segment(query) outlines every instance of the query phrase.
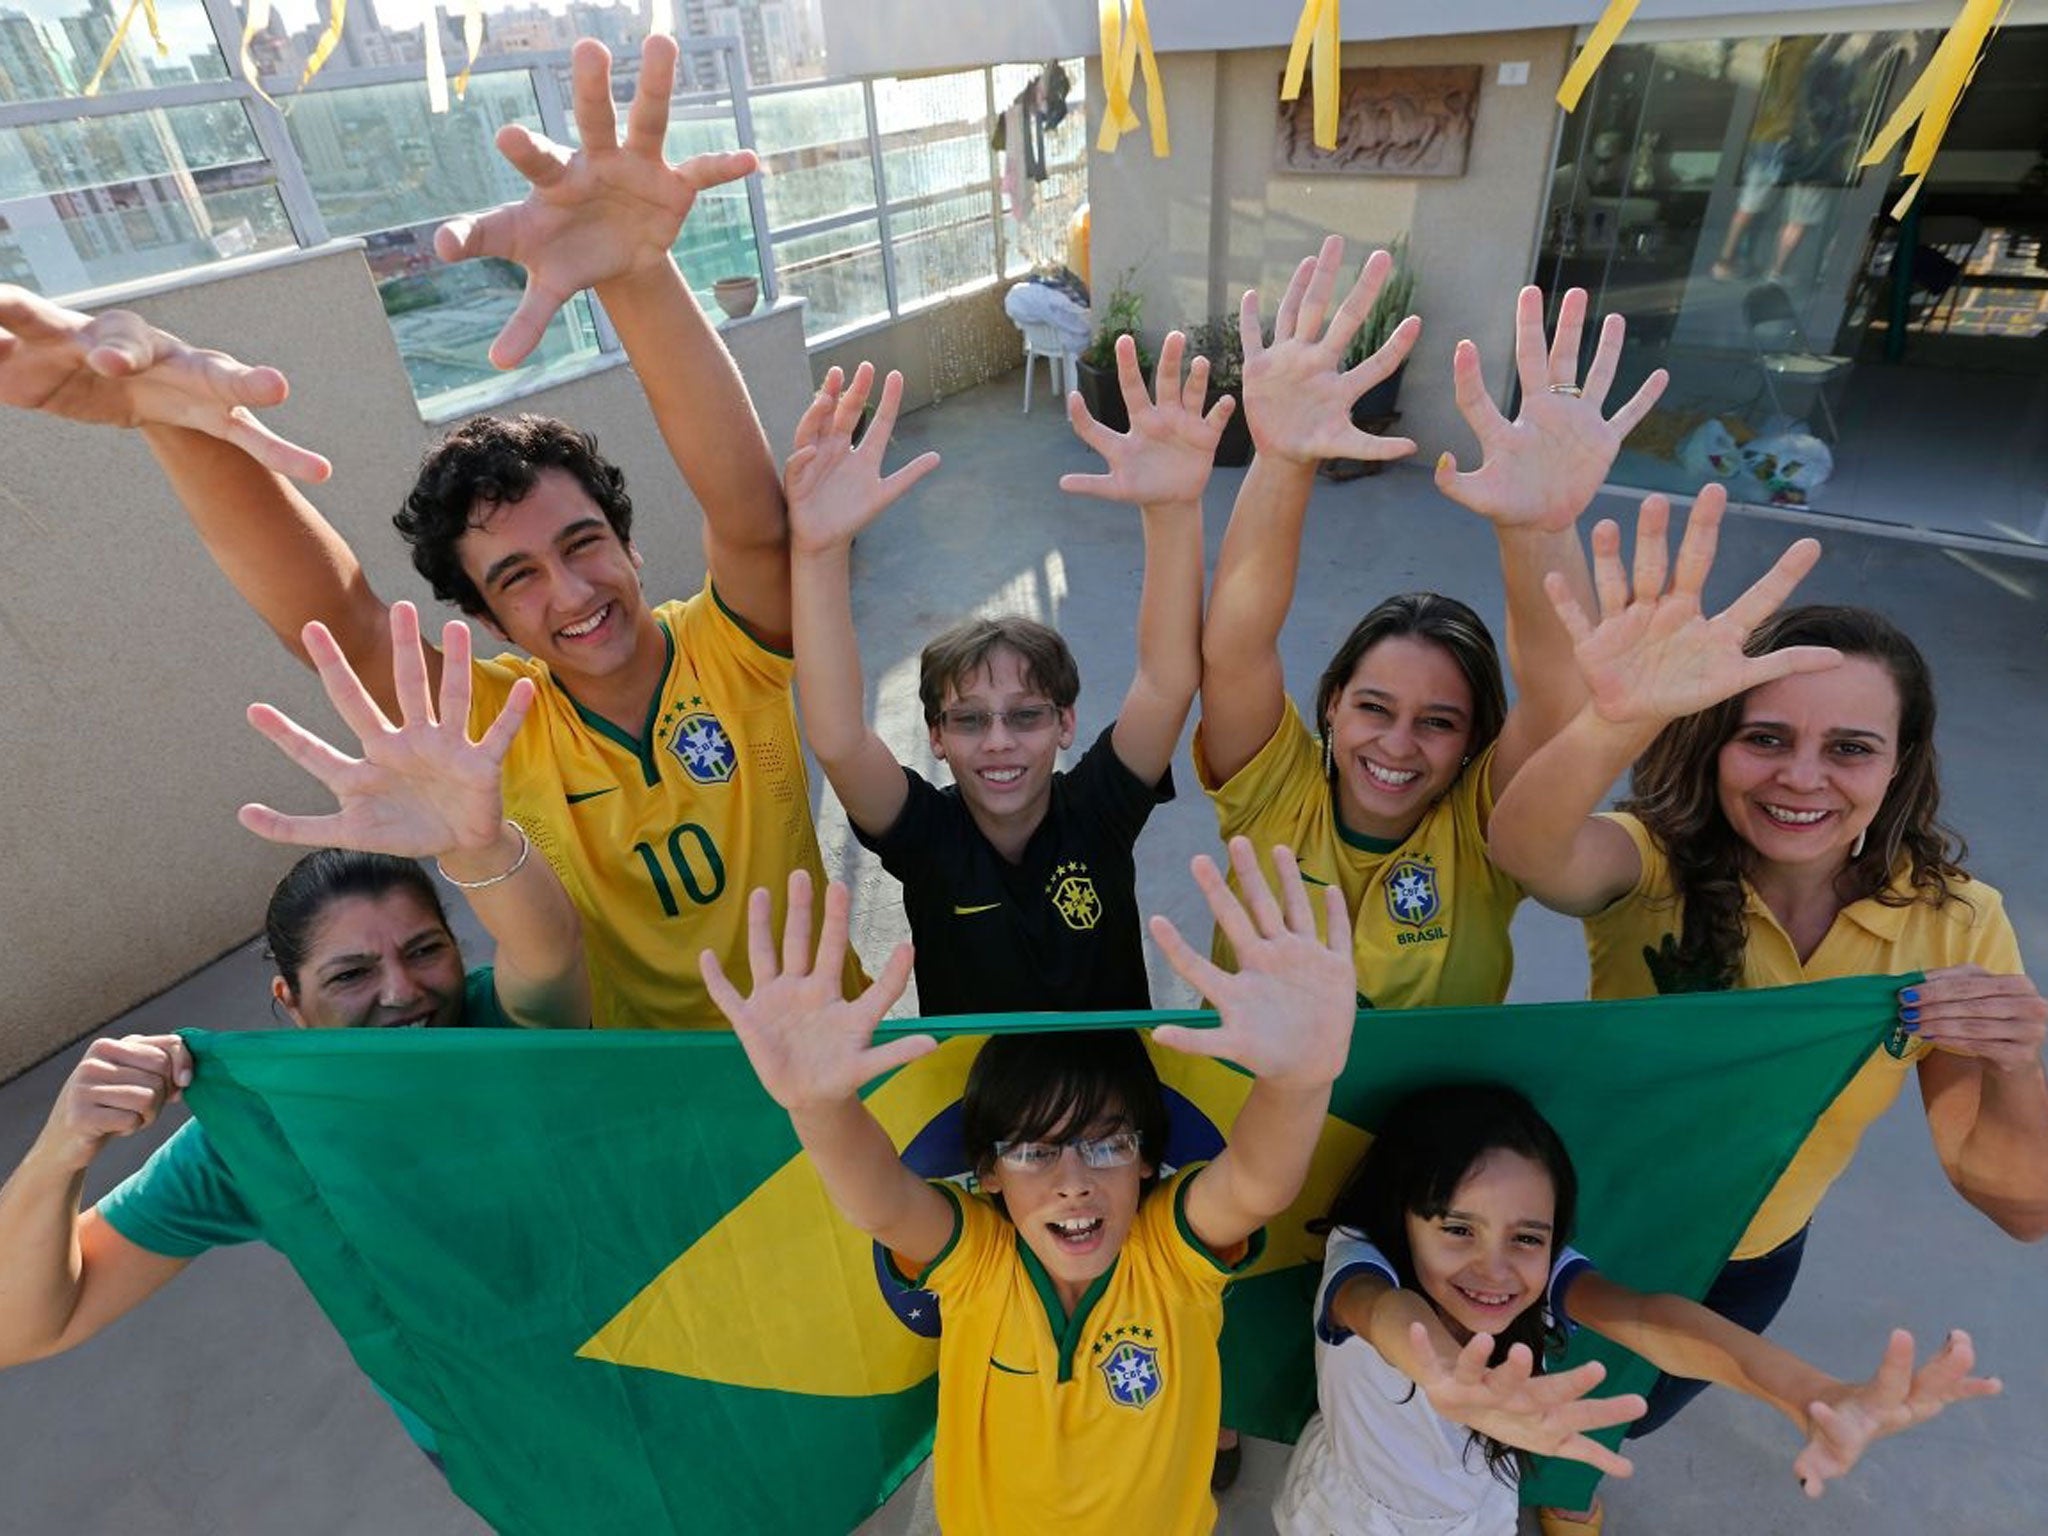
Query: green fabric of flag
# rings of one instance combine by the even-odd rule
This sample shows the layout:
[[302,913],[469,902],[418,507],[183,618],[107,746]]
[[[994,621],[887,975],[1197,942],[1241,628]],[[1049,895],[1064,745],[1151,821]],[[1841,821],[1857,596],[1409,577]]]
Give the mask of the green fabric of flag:
[[[934,1413],[931,1310],[885,1280],[872,1245],[841,1220],[730,1034],[363,1031],[187,1035],[198,1069],[187,1096],[273,1244],[289,1257],[368,1375],[435,1430],[453,1490],[501,1532],[847,1531],[877,1506],[926,1453]],[[1791,989],[1615,1002],[1363,1013],[1304,1198],[1270,1228],[1266,1258],[1232,1293],[1224,1339],[1227,1421],[1251,1433],[1291,1440],[1314,1402],[1309,1310],[1319,1245],[1303,1229],[1354,1165],[1376,1116],[1407,1089],[1448,1079],[1512,1082],[1559,1127],[1581,1174],[1579,1247],[1620,1282],[1700,1295],[1819,1113],[1893,1029],[1897,979],[1862,978]],[[936,1032],[943,1048],[871,1089],[867,1101],[922,1173],[958,1174],[957,1097],[979,1038],[994,1031],[1212,1022],[1212,1014],[1159,1012],[891,1021],[889,1032]],[[1175,1116],[1174,1162],[1211,1153],[1250,1084],[1223,1065],[1156,1051]],[[1546,1468],[1524,1496],[1571,1504],[1592,1487],[1590,1472]],[[1609,1350],[1612,1391],[1641,1390],[1648,1368]]]

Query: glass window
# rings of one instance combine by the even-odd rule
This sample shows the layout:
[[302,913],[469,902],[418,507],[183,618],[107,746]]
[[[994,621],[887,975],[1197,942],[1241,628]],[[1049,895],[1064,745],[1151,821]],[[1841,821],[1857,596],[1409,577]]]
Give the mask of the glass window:
[[989,194],[984,190],[889,213],[889,226],[894,253],[900,307],[906,308],[966,287],[991,281],[995,270],[995,234]]
[[873,219],[840,228],[778,241],[774,247],[782,292],[804,296],[808,301],[805,313],[806,335],[812,342],[833,331],[886,318],[889,310],[878,226]]
[[524,287],[524,272],[509,262],[487,259],[445,265],[434,257],[431,240],[439,219],[369,236],[365,252],[416,399],[424,411],[439,416],[458,414],[504,397],[510,379],[523,388],[539,387],[557,375],[582,368],[600,349],[588,298],[580,294],[555,317],[531,358],[514,372],[498,370],[488,361],[487,348],[514,310]]
[[[0,104],[46,101],[79,95],[90,82],[128,7],[124,0],[9,0],[0,11]],[[157,0],[157,15],[166,51],[159,55],[143,17],[136,16],[98,87],[101,95],[200,81],[227,79],[227,69],[201,0]]]
[[0,276],[47,294],[73,293],[295,244],[294,232],[240,102],[224,102],[81,119],[0,130]]
[[877,199],[862,88],[855,82],[754,97],[750,106],[764,171],[763,188],[771,227],[787,227],[873,206]]
[[286,122],[331,235],[345,236],[445,217],[523,198],[529,187],[496,150],[493,140],[498,127],[515,121],[538,131],[540,121],[530,76],[524,71],[474,75],[461,108],[439,116],[431,112],[424,80],[398,84],[309,91],[293,98]]

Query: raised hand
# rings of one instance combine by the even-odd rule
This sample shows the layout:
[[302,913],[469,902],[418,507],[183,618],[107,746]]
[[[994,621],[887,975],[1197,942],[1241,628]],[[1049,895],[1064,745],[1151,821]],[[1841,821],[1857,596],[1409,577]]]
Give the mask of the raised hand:
[[808,873],[799,869],[789,874],[786,917],[779,958],[773,929],[770,893],[764,887],[751,891],[748,906],[749,961],[754,990],[743,997],[708,948],[699,959],[707,991],[734,1029],[761,1083],[778,1104],[792,1113],[839,1104],[855,1098],[862,1085],[937,1048],[930,1035],[908,1036],[878,1047],[871,1043],[876,1026],[906,988],[913,954],[908,944],[899,944],[875,981],[854,1001],[841,997],[841,973],[847,946],[849,896],[844,885],[833,881],[827,888],[824,922],[814,957],[811,942],[812,889]]
[[1390,460],[1414,453],[1416,444],[1407,438],[1381,438],[1360,431],[1350,420],[1350,407],[1370,388],[1387,378],[1405,361],[1420,334],[1421,322],[1412,315],[1404,319],[1381,349],[1347,371],[1342,364],[1346,348],[1368,317],[1380,288],[1392,269],[1392,257],[1385,251],[1374,252],[1334,314],[1328,308],[1343,258],[1344,242],[1335,235],[1326,238],[1317,256],[1300,262],[1277,310],[1271,343],[1263,341],[1257,292],[1247,290],[1241,303],[1240,324],[1244,348],[1244,405],[1257,452],[1311,466],[1327,458]]
[[1206,357],[1196,357],[1181,380],[1185,336],[1174,330],[1163,341],[1154,382],[1156,397],[1148,393],[1138,366],[1135,339],[1126,334],[1115,342],[1119,382],[1129,415],[1130,431],[1117,434],[1091,417],[1078,392],[1068,394],[1068,415],[1076,435],[1108,463],[1108,474],[1065,474],[1059,481],[1060,490],[1142,506],[1199,503],[1213,466],[1216,445],[1236,403],[1226,394],[1204,415],[1210,364]]
[[1219,927],[1233,946],[1240,970],[1228,973],[1194,950],[1164,916],[1153,916],[1149,928],[1174,970],[1213,1003],[1221,1017],[1219,1029],[1159,1026],[1153,1039],[1171,1049],[1233,1061],[1262,1080],[1281,1085],[1328,1086],[1343,1069],[1356,1016],[1356,980],[1350,926],[1341,891],[1332,885],[1323,891],[1326,938],[1318,938],[1316,918],[1292,851],[1281,845],[1272,852],[1281,895],[1277,901],[1259,866],[1250,840],[1231,838],[1228,853],[1244,898],[1233,894],[1213,860],[1197,855],[1191,868]]
[[1742,650],[1748,633],[1779,608],[1819,558],[1820,545],[1813,539],[1797,540],[1763,576],[1718,616],[1707,617],[1700,598],[1713,561],[1727,496],[1721,485],[1703,487],[1693,507],[1666,590],[1668,503],[1660,494],[1646,498],[1639,513],[1632,579],[1622,568],[1618,525],[1605,519],[1593,530],[1594,576],[1601,616],[1596,627],[1556,573],[1546,578],[1546,590],[1574,643],[1576,658],[1596,713],[1613,725],[1646,725],[1683,717],[1775,679],[1839,665],[1840,652],[1824,647],[1791,647],[1752,657]]
[[1604,483],[1623,441],[1662,396],[1669,374],[1658,368],[1610,418],[1601,414],[1617,373],[1625,332],[1624,317],[1610,313],[1603,322],[1598,347],[1581,387],[1577,370],[1587,303],[1584,289],[1569,289],[1561,304],[1555,336],[1545,349],[1542,291],[1532,286],[1521,289],[1517,302],[1516,361],[1522,396],[1516,419],[1507,421],[1486,391],[1477,347],[1470,340],[1459,341],[1454,357],[1455,398],[1461,413],[1481,444],[1482,462],[1478,470],[1460,472],[1454,455],[1446,451],[1436,464],[1436,484],[1447,496],[1497,524],[1557,531],[1570,527]]
[[187,1047],[177,1034],[128,1036],[95,1040],[67,1079],[50,1114],[46,1129],[73,1168],[85,1168],[107,1140],[131,1134],[150,1125],[165,1105],[176,1100],[192,1078],[193,1066]]
[[1915,1348],[1911,1333],[1896,1329],[1891,1335],[1878,1371],[1869,1381],[1844,1385],[1839,1392],[1809,1405],[1810,1437],[1793,1464],[1795,1473],[1808,1497],[1820,1497],[1829,1479],[1845,1475],[1873,1442],[1930,1420],[1954,1403],[2001,1393],[2000,1380],[1973,1376],[1974,1348],[1966,1332],[1952,1331],[1941,1349],[1921,1368],[1914,1369]]
[[1948,1052],[1980,1059],[1996,1070],[2031,1071],[2039,1064],[2044,1041],[2048,1041],[2048,1001],[2024,974],[1998,975],[1976,965],[1963,965],[1928,971],[1922,980],[1899,993],[1900,1017],[1907,1030]]
[[128,311],[112,310],[95,316],[72,311],[19,287],[0,285],[0,403],[84,423],[132,428],[159,425],[189,428],[229,442],[272,471],[310,482],[324,481],[332,470],[326,459],[278,435],[255,418],[251,410],[282,404],[289,392],[285,376],[274,368],[247,366],[225,353],[195,348]]
[[485,850],[497,843],[503,830],[502,763],[535,697],[531,680],[515,682],[503,709],[478,741],[467,734],[471,690],[469,630],[459,621],[444,626],[440,702],[432,700],[416,608],[402,601],[390,609],[394,683],[401,719],[394,725],[370,695],[325,626],[315,621],[304,628],[304,645],[339,716],[360,741],[361,756],[353,759],[267,704],[250,705],[248,721],[283,753],[334,793],[339,809],[324,816],[291,816],[259,804],[243,805],[238,818],[248,830],[273,841],[302,846],[338,846],[410,857],[438,857]]
[[500,129],[495,140],[501,153],[534,188],[524,201],[446,223],[436,234],[436,254],[446,262],[486,256],[510,259],[526,269],[527,283],[520,304],[489,350],[493,365],[509,369],[536,347],[555,313],[577,291],[665,263],[698,194],[756,171],[759,163],[751,150],[701,154],[671,167],[663,150],[678,50],[672,37],[648,36],[621,146],[610,84],[610,54],[595,40],[579,40],[572,51],[572,98],[580,146],[573,151],[513,123]]
[[901,373],[890,371],[872,419],[858,446],[851,439],[872,390],[875,369],[863,361],[848,385],[840,368],[829,369],[825,382],[798,424],[792,453],[784,468],[784,481],[793,548],[808,553],[844,544],[941,463],[938,453],[929,451],[885,478],[880,471],[898,414],[903,386]]
[[1496,1341],[1489,1335],[1477,1334],[1461,1349],[1454,1365],[1446,1365],[1433,1347],[1428,1327],[1418,1321],[1409,1328],[1413,1353],[1422,1363],[1415,1380],[1437,1413],[1502,1443],[1537,1454],[1582,1462],[1610,1475],[1624,1477],[1633,1474],[1629,1459],[1589,1438],[1588,1432],[1629,1422],[1646,1412],[1645,1398],[1635,1394],[1595,1399],[1587,1395],[1604,1380],[1605,1367],[1595,1360],[1561,1373],[1536,1375],[1530,1349],[1515,1343],[1500,1366],[1488,1365]]

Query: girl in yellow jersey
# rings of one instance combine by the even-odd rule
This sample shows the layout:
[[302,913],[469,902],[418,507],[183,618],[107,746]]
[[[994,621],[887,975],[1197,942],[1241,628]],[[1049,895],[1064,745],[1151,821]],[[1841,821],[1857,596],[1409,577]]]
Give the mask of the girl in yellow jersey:
[[1578,380],[1587,298],[1575,289],[1561,303],[1554,341],[1546,345],[1540,292],[1526,288],[1518,298],[1516,351],[1523,401],[1511,422],[1487,398],[1476,347],[1462,341],[1455,354],[1456,400],[1485,452],[1481,468],[1462,474],[1448,454],[1436,469],[1439,488],[1492,523],[1499,539],[1520,699],[1509,709],[1492,637],[1469,606],[1436,593],[1409,593],[1380,604],[1355,627],[1324,671],[1307,721],[1287,695],[1278,640],[1292,597],[1314,470],[1324,457],[1390,459],[1415,451],[1412,441],[1369,436],[1352,424],[1351,409],[1361,393],[1402,366],[1421,329],[1411,315],[1376,355],[1346,371],[1343,354],[1371,309],[1392,262],[1376,252],[1341,303],[1331,310],[1344,244],[1334,236],[1297,269],[1264,341],[1256,293],[1243,299],[1244,405],[1257,448],[1223,543],[1203,635],[1202,716],[1194,748],[1197,775],[1216,803],[1223,834],[1297,849],[1304,877],[1342,888],[1351,914],[1361,1002],[1380,1007],[1498,1003],[1513,969],[1508,924],[1522,891],[1487,860],[1483,831],[1495,797],[1535,746],[1571,717],[1581,698],[1565,634],[1541,594],[1545,573],[1562,569],[1590,596],[1574,522],[1600,486],[1623,438],[1660,395],[1665,377],[1656,372],[1609,420],[1601,412],[1619,363],[1623,321],[1609,316],[1582,387]]
[[[1818,544],[1803,539],[1725,612],[1709,620],[1700,607],[1726,494],[1710,485],[1696,502],[1666,591],[1666,505],[1650,498],[1639,519],[1633,578],[1622,570],[1619,529],[1603,522],[1594,535],[1600,622],[1560,600],[1591,698],[1576,720],[1536,754],[1501,801],[1490,828],[1495,857],[1542,902],[1586,920],[1595,997],[1787,984],[1854,974],[1929,973],[1900,993],[1900,1028],[1824,1113],[1705,1300],[1710,1308],[1756,1330],[1776,1316],[1796,1275],[1811,1214],[1868,1127],[1916,1073],[1937,1152],[1956,1190],[2014,1237],[2048,1237],[2048,1083],[2041,1060],[2048,1004],[2026,976],[1998,892],[1964,872],[1960,842],[1939,821],[1932,682],[1918,649],[1881,615],[1857,608],[1800,608],[1770,617],[1818,558]],[[1665,1377],[1635,1433],[1657,1427],[1698,1390],[1696,1383]],[[1610,784],[1633,761],[1632,791],[1618,815],[1593,815]]]

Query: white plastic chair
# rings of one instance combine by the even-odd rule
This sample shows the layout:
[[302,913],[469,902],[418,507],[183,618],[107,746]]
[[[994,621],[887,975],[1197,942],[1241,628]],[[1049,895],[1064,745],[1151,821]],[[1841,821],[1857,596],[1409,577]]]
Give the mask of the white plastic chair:
[[1018,320],[1011,317],[1024,336],[1024,414],[1030,413],[1036,360],[1042,357],[1047,361],[1049,380],[1062,404],[1068,393],[1077,386],[1078,349],[1071,349],[1057,327],[1048,323]]

